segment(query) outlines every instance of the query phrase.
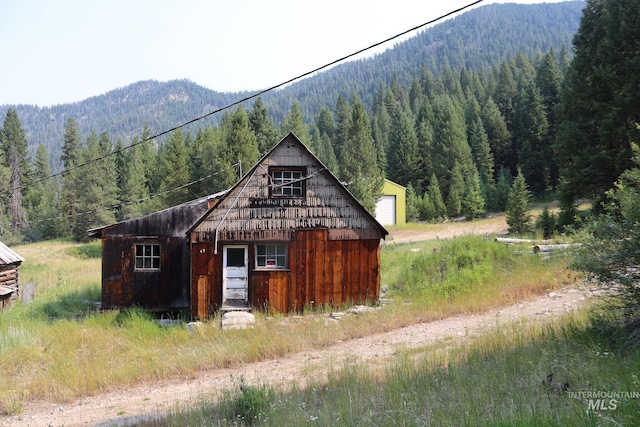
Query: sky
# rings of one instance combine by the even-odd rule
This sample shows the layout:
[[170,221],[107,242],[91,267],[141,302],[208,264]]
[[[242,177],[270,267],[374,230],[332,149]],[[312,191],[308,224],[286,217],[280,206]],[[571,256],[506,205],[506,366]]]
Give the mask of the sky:
[[[143,80],[169,81],[175,79],[186,79],[220,93],[263,89],[277,85],[470,4],[476,0],[326,0],[315,2],[283,0],[9,0],[0,3],[0,104],[29,104],[43,107],[80,101]],[[541,0],[485,0],[477,6],[498,2],[537,3]],[[373,54],[389,48],[402,39],[396,39],[367,54]]]

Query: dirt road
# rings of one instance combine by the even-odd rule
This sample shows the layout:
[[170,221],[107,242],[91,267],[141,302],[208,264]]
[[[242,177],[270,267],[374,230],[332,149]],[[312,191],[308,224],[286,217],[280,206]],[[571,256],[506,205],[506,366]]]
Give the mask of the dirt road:
[[121,426],[137,417],[165,412],[179,405],[192,403],[201,398],[216,398],[220,390],[237,388],[239,378],[243,377],[247,384],[266,384],[276,387],[288,388],[296,380],[299,387],[304,386],[304,378],[323,379],[330,369],[336,370],[342,368],[347,361],[367,363],[374,367],[382,367],[393,361],[399,350],[420,348],[439,342],[456,344],[489,328],[509,322],[530,322],[571,311],[589,302],[590,297],[578,289],[565,289],[508,307],[478,315],[467,315],[448,318],[437,321],[412,325],[385,333],[347,341],[331,346],[326,349],[300,352],[278,359],[249,364],[239,368],[199,372],[194,378],[182,378],[171,381],[141,384],[124,390],[85,398],[70,404],[61,404],[45,402],[31,402],[19,416],[0,417],[0,426],[12,427],[16,426]]

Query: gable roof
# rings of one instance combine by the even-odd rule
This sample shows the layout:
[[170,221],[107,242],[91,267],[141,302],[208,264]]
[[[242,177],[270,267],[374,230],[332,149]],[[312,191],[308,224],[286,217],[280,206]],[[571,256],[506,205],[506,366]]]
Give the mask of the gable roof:
[[362,215],[368,219],[373,227],[378,229],[383,238],[389,233],[345,186],[322,162],[318,157],[313,154],[305,144],[293,133],[290,132],[276,144],[231,188],[197,221],[193,225],[186,233],[190,233],[195,229],[215,210],[224,202],[226,198],[235,193],[235,190],[242,186],[246,186],[259,166],[266,161],[279,146],[285,143],[293,143],[307,155],[311,160],[319,165],[321,169],[316,173],[321,173],[325,177],[337,188],[338,188],[349,201],[353,207],[357,209]]
[[10,248],[0,241],[0,265],[18,264],[26,260],[25,259],[12,250]]

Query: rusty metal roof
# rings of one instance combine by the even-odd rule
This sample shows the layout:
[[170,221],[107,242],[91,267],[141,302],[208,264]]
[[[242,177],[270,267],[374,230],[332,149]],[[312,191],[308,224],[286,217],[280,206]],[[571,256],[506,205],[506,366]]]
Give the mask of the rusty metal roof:
[[0,265],[5,264],[13,264],[20,263],[26,260],[23,258],[0,241]]

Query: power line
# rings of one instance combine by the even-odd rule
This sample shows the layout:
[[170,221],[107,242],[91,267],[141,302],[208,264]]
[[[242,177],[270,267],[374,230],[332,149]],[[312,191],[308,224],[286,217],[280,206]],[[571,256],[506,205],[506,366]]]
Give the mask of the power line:
[[240,166],[240,161],[219,171],[210,174],[206,176],[174,188],[153,194],[143,198],[128,201],[109,206],[104,206],[83,212],[78,212],[71,214],[58,216],[32,221],[27,221],[27,224],[35,224],[59,219],[83,216],[83,215],[94,214],[106,210],[111,210],[153,199],[190,186],[217,175],[225,171]]
[[[75,165],[64,170],[33,182],[34,184],[40,182],[60,176],[102,160],[139,145],[177,130],[255,98],[318,72],[396,39],[424,27],[435,23],[483,2],[485,0],[477,0],[473,2],[442,15],[436,18],[416,26],[369,46],[335,60],[283,82],[262,90],[233,102],[223,107],[214,110],[164,131],[137,142],[135,142],[126,147],[115,150],[81,164]],[[21,189],[22,185],[18,185],[5,192],[7,194]]]

